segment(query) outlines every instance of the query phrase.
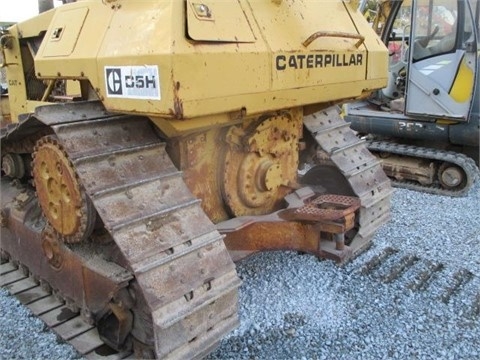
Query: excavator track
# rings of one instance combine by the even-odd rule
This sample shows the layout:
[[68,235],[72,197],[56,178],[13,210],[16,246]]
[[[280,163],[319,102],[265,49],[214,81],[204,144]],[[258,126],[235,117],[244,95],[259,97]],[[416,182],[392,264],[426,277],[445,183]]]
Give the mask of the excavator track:
[[[165,145],[156,135],[148,119],[128,116],[111,116],[97,111],[87,103],[83,105],[50,106],[36,113],[42,122],[51,127],[76,170],[77,175],[93,204],[110,236],[126,260],[126,270],[134,276],[135,287],[129,286],[146,304],[133,315],[144,320],[140,328],[133,326],[132,334],[141,333],[152,343],[143,342],[140,351],[136,347],[136,357],[148,357],[154,355],[158,358],[191,358],[200,357],[210,352],[224,335],[237,326],[237,292],[240,282],[221,236],[201,208],[199,200],[193,197],[165,150]],[[54,289],[56,285],[47,279],[42,279]],[[4,134],[8,142],[8,135],[16,138],[11,131]]]
[[348,244],[352,250],[354,257],[370,246],[372,237],[379,227],[387,222],[390,218],[390,199],[393,192],[390,181],[386,176],[377,158],[368,151],[364,140],[359,139],[340,115],[338,108],[334,106],[326,110],[305,117],[304,124],[307,129],[313,136],[320,150],[328,157],[328,162],[333,163],[336,169],[340,171],[341,175],[349,184],[354,195],[360,199],[361,206],[359,211],[357,233]]
[[442,187],[440,183],[437,181],[430,185],[423,185],[415,181],[392,179],[392,184],[396,187],[438,195],[449,196],[462,196],[466,194],[479,176],[479,170],[474,160],[462,154],[454,152],[427,148],[395,143],[384,141],[372,141],[368,143],[368,149],[375,153],[395,154],[412,158],[418,158],[432,160],[436,162],[443,162],[455,165],[463,170],[464,174],[464,181],[458,186],[450,189]]

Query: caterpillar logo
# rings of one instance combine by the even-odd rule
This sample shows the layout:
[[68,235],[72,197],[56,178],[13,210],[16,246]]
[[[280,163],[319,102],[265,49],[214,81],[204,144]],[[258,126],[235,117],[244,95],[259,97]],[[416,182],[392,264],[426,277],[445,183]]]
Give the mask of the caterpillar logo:
[[146,65],[144,66],[131,66],[105,67],[105,78],[107,94],[107,97],[142,99],[154,99],[159,100],[161,99],[158,67]]
[[280,55],[276,56],[275,64],[278,71],[282,71],[288,68],[293,69],[307,69],[314,68],[337,67],[360,66],[363,64],[363,54],[358,53],[352,54],[317,54],[306,54],[284,55]]
[[122,83],[121,78],[121,69],[115,68],[109,68],[111,69],[106,69],[107,85],[107,94],[110,95],[119,95],[119,96],[123,95]]

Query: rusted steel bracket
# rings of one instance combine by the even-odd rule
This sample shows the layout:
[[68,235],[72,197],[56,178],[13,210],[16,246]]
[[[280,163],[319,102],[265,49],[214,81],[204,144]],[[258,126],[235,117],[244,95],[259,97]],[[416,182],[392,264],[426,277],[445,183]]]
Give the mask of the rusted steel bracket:
[[235,262],[259,251],[278,250],[293,250],[311,253],[319,257],[332,259],[338,262],[346,261],[352,255],[352,251],[345,243],[345,234],[355,226],[355,212],[360,208],[360,200],[356,197],[336,195],[322,195],[318,196],[309,188],[303,188],[285,197],[289,205],[286,209],[264,216],[240,217],[217,224],[217,229],[225,235],[225,244]]
[[30,190],[22,191],[9,184],[8,180],[2,178],[2,198],[1,204],[3,219],[6,227],[2,228],[1,236],[2,242],[2,250],[9,254],[11,258],[28,267],[29,271],[40,279],[44,279],[51,284],[55,284],[55,290],[63,299],[70,300],[77,304],[83,304],[84,313],[101,314],[108,310],[108,302],[110,298],[126,287],[133,278],[130,272],[120,266],[104,260],[100,257],[83,257],[82,245],[78,245],[75,251],[56,239],[47,225],[45,229],[45,223],[40,211],[36,198]]
[[10,65],[14,65],[6,62],[6,58],[5,49],[11,49],[13,45],[13,42],[15,39],[13,35],[6,33],[1,34],[0,32],[0,44],[1,58],[2,62],[0,64],[0,68],[3,68]]
[[364,42],[365,38],[363,35],[340,32],[330,31],[318,31],[311,35],[303,42],[303,46],[307,47],[315,40],[322,37],[337,37],[344,38],[355,39],[359,40],[354,44],[355,48],[359,48],[360,45]]
[[133,315],[130,310],[121,304],[111,302],[109,305],[111,312],[99,323],[98,328],[101,339],[108,345],[115,349],[120,349],[125,346],[124,343],[133,326]]

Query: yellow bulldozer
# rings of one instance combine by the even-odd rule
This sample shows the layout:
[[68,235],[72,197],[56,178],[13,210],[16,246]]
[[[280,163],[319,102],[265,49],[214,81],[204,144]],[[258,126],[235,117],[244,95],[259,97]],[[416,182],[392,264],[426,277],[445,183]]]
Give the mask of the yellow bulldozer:
[[226,333],[237,325],[237,294],[240,283],[233,262],[262,250],[296,250],[343,263],[370,245],[374,232],[389,219],[391,185],[378,161],[338,114],[337,103],[363,98],[387,84],[388,51],[361,14],[355,1],[226,0],[85,0],[64,4],[9,28],[1,34],[0,45],[8,81],[9,123],[1,128],[2,179],[1,184],[1,262],[11,262],[35,279],[97,330],[103,342],[117,351],[133,351],[138,358],[196,358],[211,352]]

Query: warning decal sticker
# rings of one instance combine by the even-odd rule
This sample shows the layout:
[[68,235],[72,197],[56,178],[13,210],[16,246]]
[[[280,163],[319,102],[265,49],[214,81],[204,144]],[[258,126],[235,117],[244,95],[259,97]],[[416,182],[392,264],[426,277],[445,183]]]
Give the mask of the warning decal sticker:
[[154,65],[146,65],[142,66],[105,66],[105,78],[107,93],[107,97],[142,99],[150,99],[159,100],[161,99],[160,88],[160,83],[158,66]]

